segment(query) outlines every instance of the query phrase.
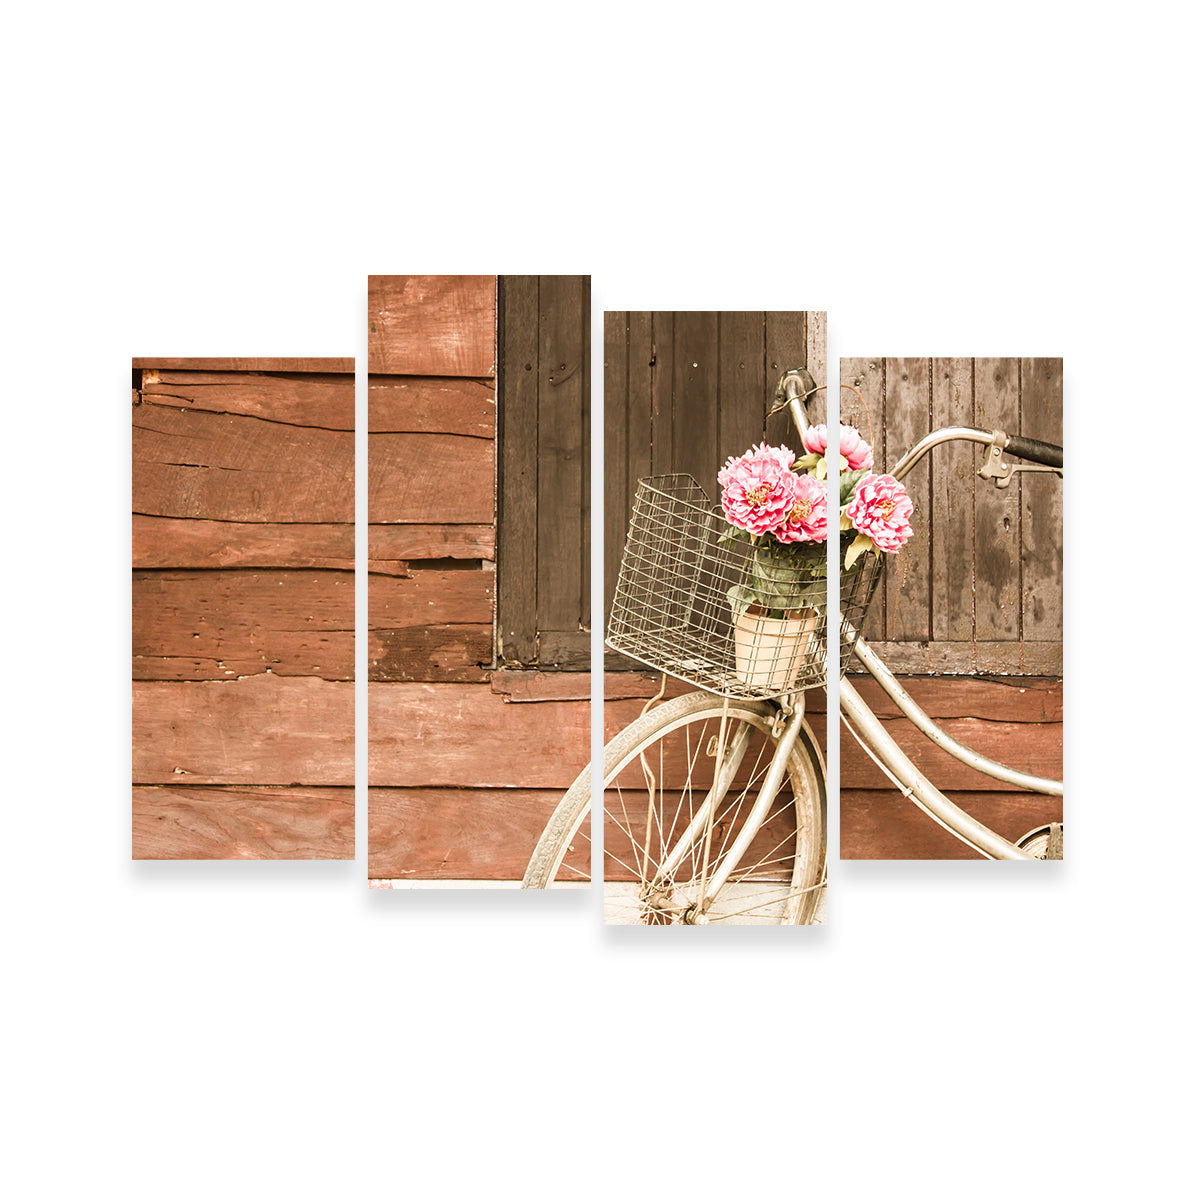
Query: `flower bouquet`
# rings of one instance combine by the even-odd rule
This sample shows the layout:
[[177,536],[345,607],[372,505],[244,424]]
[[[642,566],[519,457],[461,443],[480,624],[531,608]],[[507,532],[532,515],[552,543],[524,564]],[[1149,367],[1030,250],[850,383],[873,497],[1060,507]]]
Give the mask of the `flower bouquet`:
[[[730,458],[718,475],[722,510],[731,527],[718,540],[727,547],[744,540],[750,546],[741,578],[727,591],[734,618],[736,670],[748,685],[775,690],[786,688],[795,676],[821,626],[825,608],[829,516],[826,480],[827,427],[819,424],[803,434],[805,454],[797,460],[791,449],[761,444],[737,458]],[[872,449],[853,427],[840,426],[839,509],[840,560],[846,573],[860,568],[863,553],[896,553],[911,535],[912,502],[901,483],[889,475],[874,474]]]

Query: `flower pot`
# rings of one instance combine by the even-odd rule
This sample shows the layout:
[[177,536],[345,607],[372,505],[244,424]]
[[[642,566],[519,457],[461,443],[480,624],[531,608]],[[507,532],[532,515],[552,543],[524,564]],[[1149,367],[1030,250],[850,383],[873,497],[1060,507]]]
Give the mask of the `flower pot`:
[[791,612],[783,619],[768,617],[763,609],[753,605],[734,621],[735,667],[738,677],[749,686],[772,692],[784,692],[791,686],[809,654],[813,652],[820,619],[817,609],[805,608]]

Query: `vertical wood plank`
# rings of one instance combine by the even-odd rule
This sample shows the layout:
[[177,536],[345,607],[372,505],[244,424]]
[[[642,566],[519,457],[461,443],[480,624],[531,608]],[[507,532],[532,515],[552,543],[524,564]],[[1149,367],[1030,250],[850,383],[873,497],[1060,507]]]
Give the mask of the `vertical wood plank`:
[[604,492],[604,577],[605,619],[614,593],[625,540],[629,502],[631,465],[629,390],[629,313],[609,311],[604,314],[603,378],[605,383],[603,403],[605,483]]
[[501,433],[499,450],[502,457],[500,527],[497,550],[499,583],[498,624],[501,657],[512,662],[529,663],[536,659],[537,552],[538,410],[539,343],[538,336],[538,280],[536,276],[505,276],[501,279],[503,335],[499,413]]
[[577,630],[581,621],[580,603],[585,570],[580,517],[584,500],[583,440],[585,366],[580,324],[584,287],[580,276],[541,276],[539,300],[539,354],[537,424],[537,628],[543,630]]
[[[739,455],[765,438],[763,398],[764,388],[764,321],[762,312],[719,313],[718,320],[719,355],[717,386],[718,404],[717,471],[728,457]],[[715,475],[702,482],[714,500],[720,495]]]
[[[876,472],[885,471],[888,464],[883,427],[885,372],[883,359],[843,358],[840,365],[840,382],[852,385],[861,396],[847,390],[842,391],[842,422],[853,426],[872,446]],[[887,565],[884,576],[868,615],[863,632],[867,640],[882,643],[885,639],[885,623],[887,607]]]
[[[807,367],[806,331],[806,313],[792,311],[772,311],[763,313],[764,340],[763,413],[765,436],[769,443],[787,445],[798,454],[804,453],[794,423],[788,411],[784,409],[768,420],[765,416],[775,402],[775,386],[785,371]],[[818,395],[823,407],[819,411],[810,407],[810,412],[823,411],[824,395]]]
[[652,344],[650,362],[651,474],[666,474],[676,471],[674,446],[673,401],[675,345],[675,314],[655,312],[652,316]]
[[[1022,554],[1023,572],[1021,602],[1022,636],[1024,641],[1060,641],[1062,637],[1063,607],[1063,481],[1056,476],[1029,472],[1020,476],[1022,513]],[[1025,359],[1021,361],[1021,435],[1061,445],[1063,441],[1063,396],[1062,359]]]
[[[975,458],[975,448],[965,443],[953,443],[937,448],[932,463],[931,476],[933,492],[930,511],[932,531],[932,637],[938,641],[971,642],[974,637],[974,606]],[[935,358],[932,365],[933,401],[932,427],[974,426],[973,363],[971,359]]]
[[[976,507],[976,636],[979,641],[1009,641],[1018,639],[1020,620],[1020,516],[1019,489],[1015,484],[1004,490],[989,483],[978,488]],[[976,424],[983,429],[1019,430],[1019,365],[1016,359],[978,358],[976,362]],[[977,462],[982,461],[982,446],[977,453]]]
[[[914,503],[911,521],[913,535],[898,555],[889,557],[886,583],[888,607],[887,628],[889,640],[920,641],[929,639],[931,529],[930,512],[931,504],[930,469],[927,461],[906,478],[905,485]],[[887,384],[885,406],[889,466],[930,431],[930,364],[928,359],[888,359],[885,364]]]

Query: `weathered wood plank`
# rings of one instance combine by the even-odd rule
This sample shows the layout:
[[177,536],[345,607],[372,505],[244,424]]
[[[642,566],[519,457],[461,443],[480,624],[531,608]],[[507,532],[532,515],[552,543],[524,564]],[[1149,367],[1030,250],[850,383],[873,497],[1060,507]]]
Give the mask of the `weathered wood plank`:
[[371,577],[369,585],[369,679],[378,682],[442,681],[487,682],[492,658],[492,609],[495,575],[493,571],[460,570],[413,570],[408,578]]
[[[841,793],[839,854],[842,859],[904,859],[981,860],[979,855],[932,821],[896,791],[880,791],[846,788]],[[950,797],[954,803],[1012,842],[1045,823],[1062,820],[1062,802],[1050,797],[1007,791],[953,792]]]
[[405,432],[450,433],[468,436],[492,438],[496,436],[496,389],[491,380],[447,378],[417,378],[382,376],[371,376],[369,380],[368,419],[370,432]]
[[133,413],[133,510],[141,515],[248,522],[352,523],[353,519],[354,433],[280,424],[247,417],[177,409],[141,404]]
[[369,570],[390,574],[407,574],[409,561],[446,559],[463,560],[475,559],[490,561],[495,557],[495,528],[489,524],[404,524],[400,525],[370,525],[368,533]]
[[[1049,779],[1061,779],[1063,771],[1063,729],[1061,725],[971,718],[942,718],[938,723],[945,733],[987,757],[1021,771]],[[939,789],[1011,790],[1011,786],[980,775],[931,743],[905,719],[884,717],[882,723],[901,749]],[[847,732],[842,731],[841,780],[843,788],[887,788],[891,784]]]
[[503,332],[501,383],[503,402],[500,415],[502,430],[499,508],[500,588],[498,599],[499,654],[503,660],[529,664],[537,660],[537,559],[538,399],[541,371],[538,322],[539,308],[539,281],[537,276],[505,276],[500,280]]
[[138,680],[227,679],[270,671],[277,675],[306,675],[345,681],[354,678],[354,578],[352,572],[299,571],[221,571],[134,572],[133,579],[133,678]]
[[489,625],[458,625],[372,629],[368,636],[368,679],[373,682],[396,683],[419,682],[453,682],[488,683],[493,651],[493,627]]
[[355,361],[353,357],[279,358],[202,357],[135,357],[132,361],[132,369],[151,370],[171,370],[225,372],[239,372],[346,373],[354,375]]
[[893,672],[918,674],[938,672],[960,675],[976,673],[1048,676],[1061,676],[1063,672],[1063,650],[1061,642],[981,641],[960,643],[940,642],[921,643],[873,642],[872,647]]
[[187,786],[133,787],[133,856],[134,860],[230,859],[354,859],[355,800],[353,788],[271,787],[200,788]]
[[[781,375],[788,370],[807,367],[807,314],[801,311],[764,312],[764,370],[762,392],[762,414],[766,414],[775,402],[775,388]],[[790,411],[782,410],[765,422],[768,444],[786,444],[798,454],[803,453]],[[817,400],[824,402],[824,395],[819,395]],[[815,383],[823,383],[823,379],[815,379]]]
[[495,443],[491,440],[457,435],[409,433],[391,434],[370,434],[368,446],[368,515],[371,523],[448,524],[491,524],[494,518]]
[[[1021,629],[1023,639],[1043,641],[1063,639],[1063,481],[1050,474],[1023,473],[1020,477],[1022,581],[1021,590]],[[1022,359],[1021,364],[1021,434],[1062,446],[1063,439],[1062,359]]]
[[[716,492],[716,475],[727,456],[719,444],[719,359],[718,314],[714,312],[678,312],[673,314],[674,340],[671,413],[673,449],[671,470],[691,475],[712,498]],[[749,406],[753,412],[758,406],[757,396],[733,395],[723,399],[731,406]]]
[[[1019,640],[1020,630],[1020,490],[1015,485],[1003,490],[987,483],[977,490],[975,555],[976,595],[976,638],[981,641]],[[976,359],[976,424],[981,428],[1011,431],[1020,427],[1018,406],[1019,372],[1017,359]]]
[[[975,717],[988,720],[1037,723],[1061,723],[1063,719],[1063,683],[1061,678],[1024,677],[1012,682],[966,677],[937,676],[933,677],[903,677],[899,681],[916,703],[935,719]],[[896,715],[900,712],[873,679],[854,680],[855,688],[875,713],[882,715]]]
[[[577,276],[541,276],[539,287],[539,359],[537,409],[536,564],[536,625],[539,635],[551,631],[577,631],[582,623],[588,574],[587,486],[584,431],[586,427],[588,314],[586,310],[584,278]],[[539,662],[545,662],[539,637]]]
[[349,524],[269,524],[155,517],[135,514],[132,521],[134,570],[173,568],[317,568],[352,571],[354,567],[354,527]]
[[144,372],[141,389],[142,402],[194,410],[233,414],[292,424],[338,430],[354,430],[354,375],[270,374],[160,370]]
[[604,553],[604,620],[610,608],[627,534],[628,515],[632,490],[630,476],[633,469],[631,461],[630,336],[629,314],[609,311],[604,313],[603,384],[604,491],[603,535]]
[[369,582],[369,624],[372,629],[390,629],[452,624],[491,624],[495,572],[479,570],[414,570],[407,578],[373,577]]
[[[887,635],[889,640],[906,641],[928,639],[930,635],[931,490],[929,461],[916,468],[904,481],[914,505],[911,521],[913,535],[898,554],[887,556],[887,571],[881,587],[886,589]],[[921,358],[889,359],[885,363],[886,396],[885,407],[889,462],[908,450],[930,432],[930,360]]]
[[368,369],[371,374],[390,375],[492,377],[495,373],[496,276],[492,275],[398,275],[368,277]]
[[[710,480],[700,480],[714,501],[720,496],[715,474],[729,457],[740,455],[765,437],[765,315],[760,312],[717,313],[718,335],[718,360],[716,372],[716,393],[722,400],[716,405],[717,431],[715,450],[716,470]],[[796,448],[798,438],[793,427],[779,441]]]
[[588,704],[584,703],[507,704],[487,686],[443,683],[414,683],[404,686],[376,684],[369,689],[368,720],[369,779],[371,786],[420,787],[498,787],[567,788],[589,758]]
[[[930,466],[931,491],[930,524],[933,530],[931,567],[932,637],[940,641],[970,642],[974,635],[974,591],[973,562],[975,527],[975,449],[968,443],[952,443],[935,449]],[[973,395],[973,363],[971,359],[935,358],[932,363],[933,412],[931,427],[974,426]]]
[[[874,458],[874,470],[881,474],[892,465],[885,442],[883,420],[885,388],[885,373],[883,359],[843,358],[840,364],[840,381],[857,390],[841,389],[842,423],[852,426],[871,444]],[[890,565],[885,554],[884,571],[864,627],[864,637],[877,648],[886,641],[885,625],[888,606],[888,591],[887,582]]]
[[[493,880],[519,880],[523,875],[538,839],[562,795],[562,791],[521,788],[372,788],[368,795],[368,873],[370,878],[427,880],[448,879]],[[590,868],[590,841],[581,837],[567,862],[585,874]]]
[[247,784],[352,786],[354,781],[354,683],[269,674],[227,682],[134,682],[133,687],[133,782],[141,784]]

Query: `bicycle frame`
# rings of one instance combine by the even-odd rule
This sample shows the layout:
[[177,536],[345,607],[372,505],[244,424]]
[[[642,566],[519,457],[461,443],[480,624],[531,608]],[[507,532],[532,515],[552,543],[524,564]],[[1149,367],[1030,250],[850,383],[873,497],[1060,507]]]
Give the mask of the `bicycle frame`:
[[[839,706],[844,717],[863,740],[864,745],[905,796],[940,825],[984,856],[993,859],[1027,859],[1036,857],[995,833],[953,803],[917,768],[867,706],[852,683],[843,677],[837,685]],[[991,760],[963,745],[942,730],[907,693],[891,671],[866,642],[858,638],[854,654],[908,720],[930,740],[971,769],[1026,790],[1057,796],[1063,795],[1063,783],[1020,772]],[[934,446],[958,440],[966,440],[993,447],[992,459],[997,460],[1008,439],[1001,431],[986,432],[965,427],[951,427],[929,434],[903,456],[891,472],[900,481]],[[780,379],[779,392],[802,436],[809,426],[803,407],[804,381],[799,372],[789,372]],[[1013,468],[1003,470],[989,464],[988,474],[1001,486],[1008,486]]]

